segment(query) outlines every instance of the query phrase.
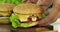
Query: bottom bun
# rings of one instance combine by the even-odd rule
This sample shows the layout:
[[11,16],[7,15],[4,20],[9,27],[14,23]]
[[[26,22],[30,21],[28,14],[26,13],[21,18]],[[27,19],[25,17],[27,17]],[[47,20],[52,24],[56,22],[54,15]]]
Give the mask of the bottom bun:
[[9,24],[10,22],[9,17],[0,17],[0,24]]
[[30,22],[28,23],[20,23],[22,24],[18,26],[20,27],[24,27],[27,28],[28,27],[32,27],[38,25],[38,22]]

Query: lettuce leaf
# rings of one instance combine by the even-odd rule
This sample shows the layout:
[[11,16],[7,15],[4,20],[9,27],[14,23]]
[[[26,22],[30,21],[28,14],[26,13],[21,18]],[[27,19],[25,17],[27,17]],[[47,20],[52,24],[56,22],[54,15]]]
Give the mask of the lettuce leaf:
[[17,14],[12,14],[10,18],[10,20],[12,24],[13,27],[16,28],[20,25],[20,23],[18,19],[19,18]]
[[44,14],[43,14],[41,15],[41,19],[43,19],[47,16]]
[[7,3],[17,5],[26,3],[21,1],[23,0],[0,0],[0,3]]
[[32,25],[32,20],[31,22],[25,23],[21,23],[21,25],[19,26],[26,28],[30,26],[31,23]]

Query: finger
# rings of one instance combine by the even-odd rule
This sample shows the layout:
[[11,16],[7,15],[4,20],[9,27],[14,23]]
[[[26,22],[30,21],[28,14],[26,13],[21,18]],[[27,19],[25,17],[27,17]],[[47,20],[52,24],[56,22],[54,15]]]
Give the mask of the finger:
[[39,22],[39,26],[46,26],[47,20],[45,19],[40,21]]

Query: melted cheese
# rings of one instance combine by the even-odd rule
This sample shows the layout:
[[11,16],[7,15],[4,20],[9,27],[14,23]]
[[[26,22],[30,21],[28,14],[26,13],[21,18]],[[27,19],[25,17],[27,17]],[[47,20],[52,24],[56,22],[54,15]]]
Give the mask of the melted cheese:
[[27,21],[29,16],[32,16],[30,15],[19,15],[19,18],[21,22]]

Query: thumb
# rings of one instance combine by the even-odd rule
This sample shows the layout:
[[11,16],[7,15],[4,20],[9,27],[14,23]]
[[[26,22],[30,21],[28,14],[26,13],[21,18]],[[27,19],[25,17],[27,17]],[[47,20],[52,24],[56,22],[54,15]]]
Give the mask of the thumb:
[[40,27],[41,26],[45,26],[51,24],[51,23],[54,18],[50,16],[47,16],[46,18],[40,21],[39,22]]
[[47,19],[44,19],[40,21],[39,22],[38,26],[44,26],[48,25],[48,23]]

